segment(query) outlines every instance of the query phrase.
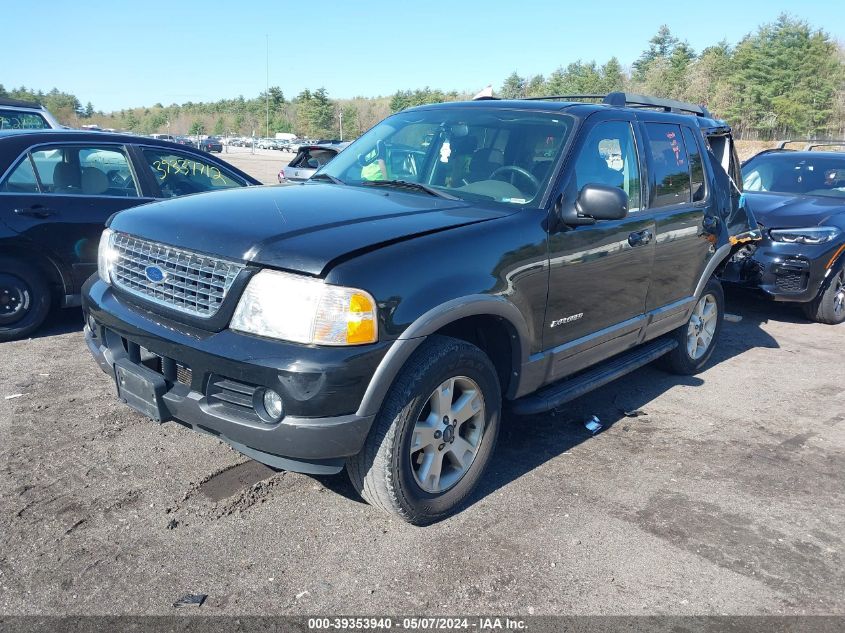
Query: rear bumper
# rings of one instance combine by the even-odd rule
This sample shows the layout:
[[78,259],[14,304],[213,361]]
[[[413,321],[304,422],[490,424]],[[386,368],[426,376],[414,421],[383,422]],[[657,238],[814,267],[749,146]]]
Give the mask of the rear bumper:
[[[250,457],[281,469],[329,475],[342,469],[346,458],[360,451],[375,416],[356,414],[371,377],[390,344],[327,350],[261,339],[228,331],[200,336],[163,324],[162,320],[122,302],[105,283],[91,280],[86,285],[82,298],[86,317],[85,339],[89,350],[102,370],[114,378],[114,363],[130,363],[144,373],[152,369],[162,382],[162,419],[172,419],[198,431],[214,435]],[[259,403],[264,389],[272,389],[282,396],[286,413],[280,422],[261,420]]]

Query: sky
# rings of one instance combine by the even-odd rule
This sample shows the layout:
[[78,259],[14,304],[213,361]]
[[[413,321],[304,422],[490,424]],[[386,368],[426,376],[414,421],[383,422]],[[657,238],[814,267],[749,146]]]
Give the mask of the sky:
[[688,41],[696,51],[724,39],[733,44],[784,12],[805,20],[841,41],[845,40],[845,3],[840,0],[710,0],[702,3],[690,2],[591,0],[574,3],[563,0],[427,0],[413,3],[377,0],[336,1],[332,0],[225,0],[146,2],[118,0],[40,0],[36,3],[5,11],[0,25],[0,85],[48,90],[56,87],[105,112],[132,107],[258,96],[270,82],[291,98],[304,89],[326,88],[331,98],[388,95],[400,90],[426,87],[474,92],[491,83],[496,88],[514,69],[522,75],[547,74],[577,59],[604,62],[614,55],[627,67],[639,56],[661,24],[667,24],[675,36]]

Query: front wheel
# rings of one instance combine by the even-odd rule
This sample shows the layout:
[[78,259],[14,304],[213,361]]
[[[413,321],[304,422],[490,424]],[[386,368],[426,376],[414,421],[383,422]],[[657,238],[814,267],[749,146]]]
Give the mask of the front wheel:
[[450,515],[462,506],[480,479],[491,457],[496,442],[501,412],[501,391],[496,371],[488,357],[476,346],[454,338],[434,336],[420,346],[400,373],[385,400],[361,452],[347,462],[347,471],[354,486],[366,501],[415,525],[426,525]]
[[687,322],[671,334],[678,342],[678,346],[661,359],[661,363],[666,370],[676,374],[691,375],[701,370],[710,359],[721,331],[724,315],[724,294],[721,284],[712,278],[706,285]]
[[817,297],[812,301],[801,306],[808,319],[825,324],[836,325],[845,321],[845,266],[842,266],[838,272],[832,274],[826,286],[823,286]]

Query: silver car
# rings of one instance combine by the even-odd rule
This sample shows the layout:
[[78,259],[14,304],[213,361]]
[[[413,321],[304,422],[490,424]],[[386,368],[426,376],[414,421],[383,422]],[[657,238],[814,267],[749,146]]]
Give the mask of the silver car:
[[300,145],[297,154],[287,166],[281,169],[278,175],[278,183],[289,183],[302,182],[309,179],[317,170],[330,161],[345,148],[349,145],[348,141],[343,143]]
[[0,97],[0,129],[62,129],[63,127],[44,106],[38,103]]

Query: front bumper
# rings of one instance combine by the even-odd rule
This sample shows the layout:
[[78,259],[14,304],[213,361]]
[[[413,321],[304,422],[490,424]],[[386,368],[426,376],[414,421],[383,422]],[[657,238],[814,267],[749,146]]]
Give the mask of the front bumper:
[[757,244],[750,257],[734,256],[726,271],[726,280],[750,287],[757,288],[776,301],[793,302],[810,302],[817,296],[830,270],[829,265],[840,244],[806,245],[781,243],[766,240]]
[[[372,376],[390,346],[390,342],[351,348],[318,348],[258,338],[228,330],[215,333],[197,331],[172,322],[132,305],[95,277],[87,282],[83,291],[86,344],[103,371],[114,378],[115,363],[136,368],[162,384],[161,407],[163,420],[173,419],[196,430],[217,436],[248,456],[280,469],[329,475],[342,469],[346,458],[360,451],[374,418],[356,414]],[[266,422],[259,413],[262,389],[272,389],[281,395],[286,413],[280,422]]]

